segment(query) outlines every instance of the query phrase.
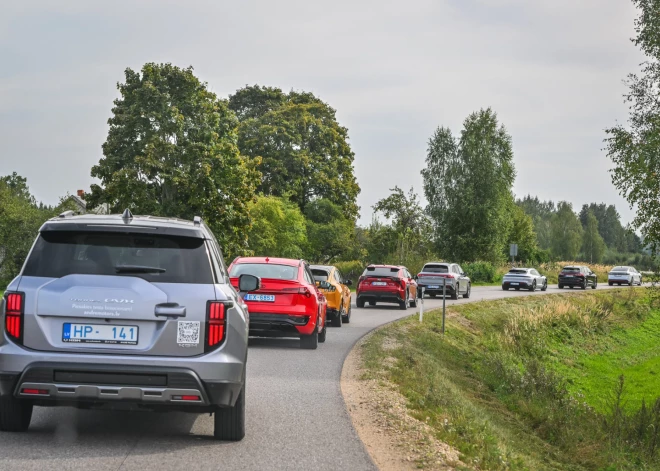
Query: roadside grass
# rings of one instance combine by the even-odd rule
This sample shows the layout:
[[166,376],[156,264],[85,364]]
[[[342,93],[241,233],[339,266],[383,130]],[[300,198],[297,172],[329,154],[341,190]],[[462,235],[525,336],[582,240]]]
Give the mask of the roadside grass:
[[[634,470],[660,469],[656,448],[660,445],[660,371],[660,310],[650,309],[648,289],[628,289],[519,298],[454,306],[448,311],[446,335],[441,334],[441,311],[426,312],[423,324],[414,316],[379,329],[362,346],[366,376],[390,383],[406,398],[411,415],[429,425],[437,438],[460,450],[463,469],[516,470]],[[418,462],[419,467],[430,467],[433,463]]]

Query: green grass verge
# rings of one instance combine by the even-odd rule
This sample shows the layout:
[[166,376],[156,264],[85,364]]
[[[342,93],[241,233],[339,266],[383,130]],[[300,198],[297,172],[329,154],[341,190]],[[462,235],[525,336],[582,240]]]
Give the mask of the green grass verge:
[[[414,317],[389,325],[373,334],[362,347],[366,375],[393,383],[407,400],[410,413],[430,426],[436,437],[459,449],[465,469],[520,470],[631,470],[660,469],[656,449],[660,444],[660,370],[660,310],[651,309],[647,289],[623,289],[598,292],[511,299],[452,306],[448,316],[446,336],[441,333],[441,312],[426,313],[422,324]],[[420,468],[433,464],[420,462]],[[623,388],[618,387],[623,376]]]

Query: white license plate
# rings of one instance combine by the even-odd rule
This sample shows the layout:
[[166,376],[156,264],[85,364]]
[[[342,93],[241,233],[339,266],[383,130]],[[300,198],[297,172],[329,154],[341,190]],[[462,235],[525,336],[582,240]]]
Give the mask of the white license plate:
[[247,294],[244,299],[247,301],[268,302],[274,302],[275,300],[275,295],[269,295],[251,294]]
[[106,325],[63,323],[62,342],[79,343],[116,344],[129,345],[137,345],[138,341],[138,327],[127,325]]
[[372,285],[375,286],[385,286],[388,284],[385,282],[372,282]]
[[573,275],[566,275],[563,277],[568,278],[573,278]]
[[510,283],[510,285],[515,286],[519,285],[519,283],[517,282],[513,282],[515,283]]
[[439,286],[438,285],[434,285],[432,286],[428,286],[428,289],[439,289]]

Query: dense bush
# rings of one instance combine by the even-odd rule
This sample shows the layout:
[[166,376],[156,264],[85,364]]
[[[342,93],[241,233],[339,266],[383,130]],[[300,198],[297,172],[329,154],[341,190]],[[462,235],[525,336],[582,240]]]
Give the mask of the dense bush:
[[356,283],[357,278],[361,275],[364,270],[366,266],[364,263],[358,260],[348,261],[337,262],[333,265],[341,272],[345,279],[349,279]]
[[498,272],[496,266],[489,262],[469,262],[462,264],[462,267],[465,272],[470,278],[473,283],[495,283],[501,281],[501,276]]

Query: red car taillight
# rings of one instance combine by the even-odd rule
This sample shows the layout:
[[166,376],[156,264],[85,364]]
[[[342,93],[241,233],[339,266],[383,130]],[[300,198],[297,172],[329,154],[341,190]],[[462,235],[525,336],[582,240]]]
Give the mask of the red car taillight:
[[207,305],[207,321],[206,344],[205,351],[209,351],[217,347],[224,341],[226,334],[226,307],[224,303],[210,301]]
[[307,287],[302,287],[298,289],[298,294],[306,296],[307,298],[311,297],[312,293],[310,291]]
[[5,320],[5,329],[8,337],[18,342],[22,342],[23,330],[24,298],[22,293],[6,293],[5,296],[6,303]]

